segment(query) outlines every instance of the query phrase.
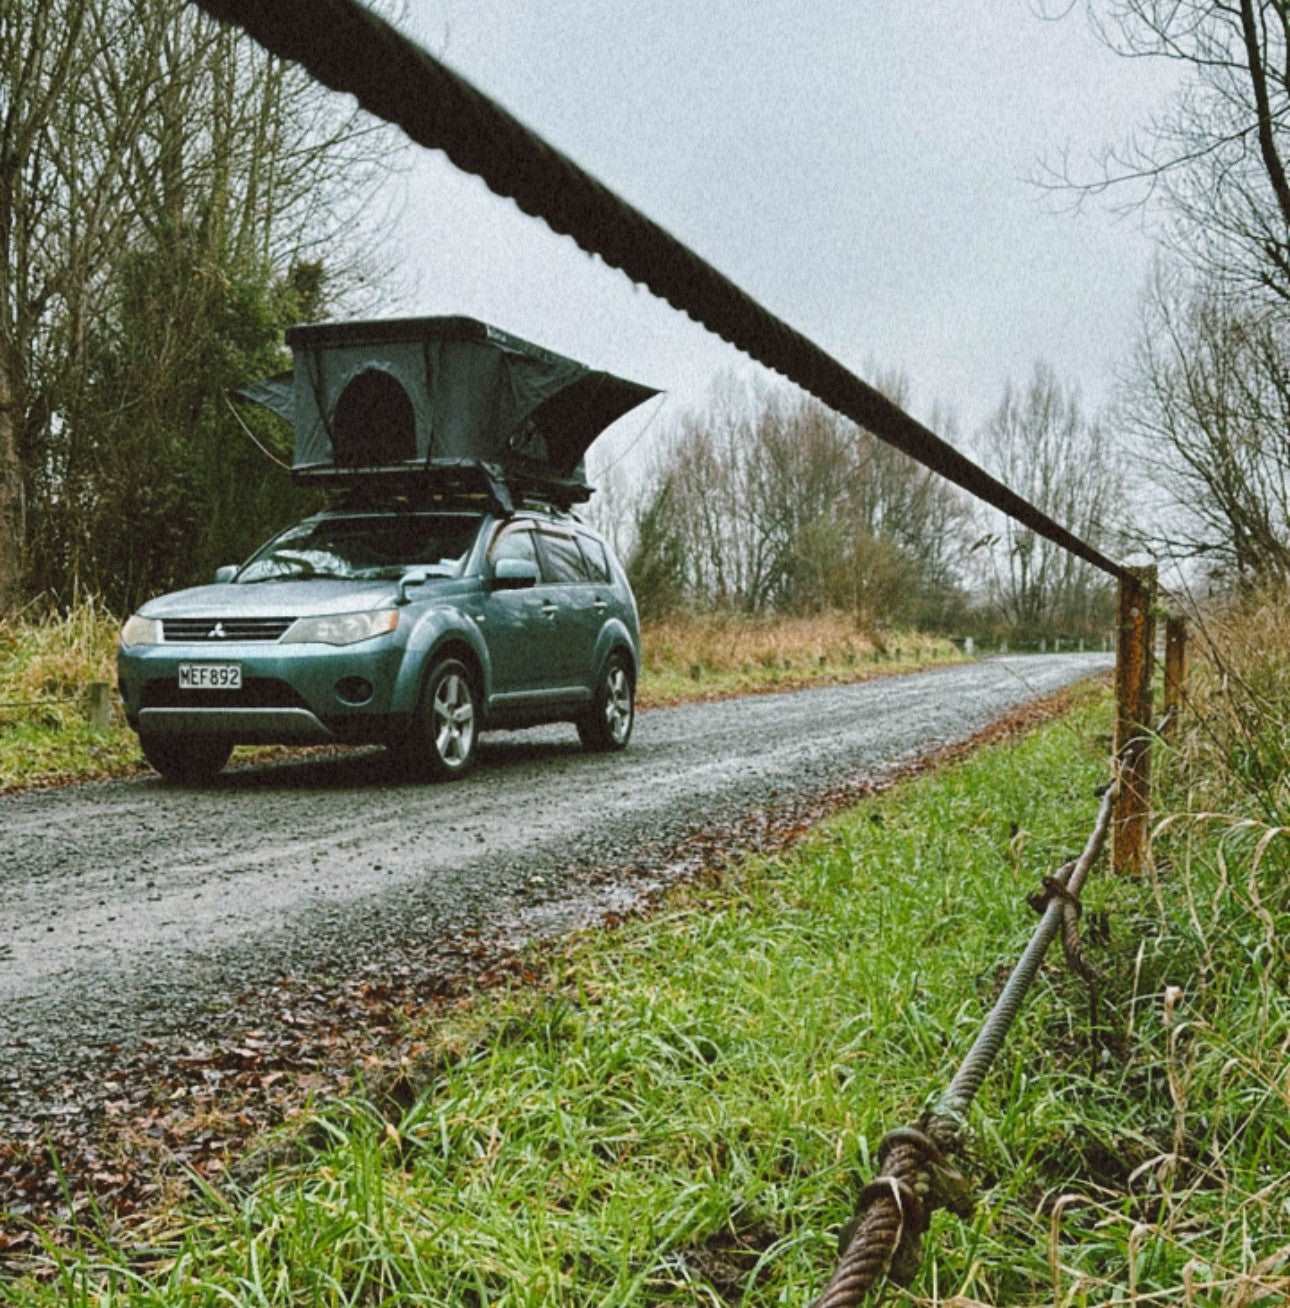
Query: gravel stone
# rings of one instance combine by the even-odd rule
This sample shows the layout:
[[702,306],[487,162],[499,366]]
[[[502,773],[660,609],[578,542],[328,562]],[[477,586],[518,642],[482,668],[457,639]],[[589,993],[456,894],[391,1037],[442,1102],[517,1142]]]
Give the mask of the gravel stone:
[[965,739],[1011,709],[1111,667],[1110,655],[1004,657],[859,684],[753,696],[642,712],[630,748],[618,755],[584,754],[571,726],[484,736],[477,768],[461,782],[435,785],[405,780],[382,750],[232,769],[202,788],[175,787],[147,777],[0,797],[0,1064],[0,1132],[25,1130],[56,1107],[48,1088],[64,1073],[148,1041],[191,1041],[225,1019],[243,994],[287,976],[346,977],[500,924],[518,940],[567,929],[599,913],[627,909],[649,880],[650,853],[742,819],[773,803],[890,771],[942,745]]

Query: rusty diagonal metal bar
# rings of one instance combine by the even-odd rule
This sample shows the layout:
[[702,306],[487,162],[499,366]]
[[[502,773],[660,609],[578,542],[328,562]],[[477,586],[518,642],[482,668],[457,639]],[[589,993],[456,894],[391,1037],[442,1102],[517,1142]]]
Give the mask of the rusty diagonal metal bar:
[[218,19],[239,25],[270,52],[298,63],[329,88],[353,94],[366,110],[403,130],[416,144],[443,151],[458,168],[482,178],[491,189],[602,259],[769,368],[784,375],[836,411],[980,499],[1118,579],[1126,580],[1126,570],[1008,488],[757,302],[703,259],[622,199],[448,67],[355,0],[195,0],[200,7]]

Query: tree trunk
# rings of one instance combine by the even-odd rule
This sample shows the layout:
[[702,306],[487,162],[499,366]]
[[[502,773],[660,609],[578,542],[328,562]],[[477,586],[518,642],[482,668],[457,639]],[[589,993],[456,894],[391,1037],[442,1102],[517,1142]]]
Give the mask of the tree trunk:
[[0,362],[0,618],[16,609],[23,598],[22,591],[23,570],[22,545],[24,538],[22,477],[16,442],[17,423],[6,368]]

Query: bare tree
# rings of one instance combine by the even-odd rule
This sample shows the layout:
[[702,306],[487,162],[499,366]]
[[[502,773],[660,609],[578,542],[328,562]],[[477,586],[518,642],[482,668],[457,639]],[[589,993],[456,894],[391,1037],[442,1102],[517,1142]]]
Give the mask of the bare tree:
[[1118,421],[1137,438],[1139,457],[1152,474],[1133,536],[1150,550],[1177,559],[1203,559],[1214,576],[1238,580],[1287,575],[1287,345],[1290,328],[1290,181],[1287,177],[1287,129],[1290,125],[1290,0],[1088,0],[1087,9],[1102,40],[1125,57],[1171,60],[1186,73],[1178,95],[1123,145],[1105,152],[1093,177],[1075,177],[1065,168],[1047,179],[1081,196],[1116,191],[1136,201],[1151,198],[1164,220],[1163,238],[1173,258],[1158,269],[1147,292],[1140,341],[1122,382]]
[[50,409],[48,356],[56,349],[54,324],[62,301],[75,298],[74,261],[63,247],[72,242],[92,248],[106,240],[115,221],[109,184],[103,202],[91,203],[76,213],[68,242],[59,242],[55,235],[69,218],[59,167],[76,124],[81,89],[101,33],[95,0],[51,0],[47,5],[0,0],[0,613],[20,599],[27,502],[25,475],[32,430]]
[[[638,550],[638,572],[669,577],[669,591],[696,603],[740,608],[746,611],[850,609],[865,623],[887,620],[933,620],[956,587],[970,513],[961,494],[925,469],[810,398],[786,388],[747,387],[726,378],[706,409],[685,415],[660,453],[640,522],[649,526],[649,548]],[[906,384],[895,376],[885,382],[898,390]]]
[[1139,199],[1152,196],[1164,203],[1173,250],[1213,284],[1270,295],[1283,303],[1290,303],[1290,183],[1287,179],[1286,134],[1290,116],[1290,4],[1287,0],[1087,0],[1094,29],[1110,48],[1129,58],[1172,60],[1190,74],[1175,99],[1120,146],[1106,149],[1094,176],[1077,176],[1066,166],[1047,170],[1042,183],[1074,189],[1077,194],[1098,194],[1113,188]]
[[1246,583],[1270,579],[1290,580],[1290,326],[1284,316],[1243,306],[1161,268],[1153,279],[1145,303],[1145,320],[1131,368],[1121,388],[1118,419],[1136,439],[1140,460],[1151,476],[1145,493],[1157,501],[1148,526],[1138,537],[1169,558],[1203,560],[1214,578]]
[[[1062,386],[1051,367],[1038,361],[1023,389],[1009,382],[999,405],[978,436],[984,467],[1022,496],[1096,548],[1107,548],[1115,539],[1121,514],[1122,469],[1116,452],[1102,427],[1086,418],[1076,389]],[[1108,612],[1108,583],[1091,565],[1011,519],[995,514],[989,554],[989,583],[992,597],[1005,621],[1016,630],[1035,634],[1055,628],[1091,634]]]

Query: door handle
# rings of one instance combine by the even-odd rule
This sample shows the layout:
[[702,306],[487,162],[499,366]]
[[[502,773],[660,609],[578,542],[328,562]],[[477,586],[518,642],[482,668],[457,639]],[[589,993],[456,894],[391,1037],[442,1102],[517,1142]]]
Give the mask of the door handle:
[[543,615],[549,618],[553,618],[557,611],[557,607],[554,603],[547,601],[542,606]]
[[596,599],[593,604],[593,606],[598,612],[605,612],[608,606],[606,601],[602,599]]

